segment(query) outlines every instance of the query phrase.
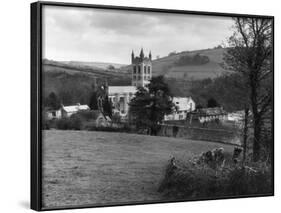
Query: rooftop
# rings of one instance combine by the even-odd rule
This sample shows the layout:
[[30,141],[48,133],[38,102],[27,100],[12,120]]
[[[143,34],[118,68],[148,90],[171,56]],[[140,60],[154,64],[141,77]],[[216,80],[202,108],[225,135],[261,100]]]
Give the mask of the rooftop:
[[86,110],[90,109],[88,105],[84,105],[76,104],[78,105],[64,106],[62,107],[64,111],[65,110],[67,112],[76,112],[80,110]]
[[123,93],[123,94],[126,93],[130,93],[135,94],[137,92],[137,88],[134,86],[110,86],[109,85],[108,90],[109,95],[111,95]]

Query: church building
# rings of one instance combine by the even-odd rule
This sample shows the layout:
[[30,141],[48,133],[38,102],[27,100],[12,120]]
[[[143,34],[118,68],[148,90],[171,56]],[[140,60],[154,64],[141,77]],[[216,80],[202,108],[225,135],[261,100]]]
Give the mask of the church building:
[[133,50],[131,55],[132,71],[132,85],[138,87],[145,87],[149,82],[152,76],[152,57],[151,52],[150,52],[148,57],[145,57],[143,51],[143,49],[141,49],[140,56],[135,58]]
[[129,107],[129,103],[134,96],[137,91],[138,86],[139,87],[145,87],[150,81],[152,77],[152,57],[151,52],[150,52],[148,57],[145,57],[143,50],[142,48],[139,55],[135,57],[133,50],[131,56],[131,85],[125,86],[108,86],[108,96],[112,104],[113,108],[113,113],[118,113],[121,117],[125,117],[128,115]]

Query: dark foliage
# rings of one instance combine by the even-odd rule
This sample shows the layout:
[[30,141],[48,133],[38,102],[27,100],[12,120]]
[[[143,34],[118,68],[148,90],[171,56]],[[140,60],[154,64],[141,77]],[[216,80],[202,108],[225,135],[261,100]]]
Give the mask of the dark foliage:
[[97,118],[99,114],[99,112],[97,111],[92,110],[88,111],[89,110],[82,110],[84,111],[80,111],[70,117],[76,117],[83,121],[88,121],[97,119]]
[[208,98],[207,105],[208,108],[219,107],[220,105],[214,98],[210,98],[209,100]]
[[110,126],[106,127],[89,126],[85,128],[89,131],[98,131],[113,132],[125,132],[127,133],[134,132],[129,126],[123,125],[125,126],[119,127],[120,128]]
[[230,111],[242,110],[247,104],[249,100],[247,95],[248,95],[250,91],[248,87],[244,84],[245,80],[240,74],[236,73],[231,73],[233,74],[224,75],[217,78],[213,80],[211,79],[206,79],[194,82],[190,91],[191,96],[195,99],[195,102],[203,107],[208,107],[208,100],[215,99],[219,104],[219,105],[223,106],[225,110]]
[[271,167],[267,164],[262,164],[248,165],[228,164],[220,169],[215,169],[205,164],[198,164],[192,161],[183,162],[169,163],[166,169],[165,176],[160,185],[159,190],[164,196],[170,199],[181,199],[204,198],[212,197],[235,196],[249,195],[266,194],[272,194]]
[[43,104],[44,106],[54,110],[56,110],[60,108],[61,102],[60,100],[54,92],[52,92],[44,99]]
[[104,77],[100,74],[90,73],[86,73],[82,71],[73,73],[71,71],[63,69],[60,67],[43,65],[43,92],[43,97],[47,97],[51,92],[55,93],[63,105],[72,105],[77,103],[84,104],[89,104],[92,94],[93,89],[92,86],[94,81],[101,82],[107,80],[109,85],[120,86],[131,85],[131,75],[109,76],[111,77],[104,76]]
[[98,110],[98,108],[97,95],[95,91],[93,92],[92,93],[92,94],[90,98],[89,106],[91,110]]
[[175,63],[175,65],[179,66],[192,65],[200,65],[205,64],[209,62],[209,60],[208,56],[204,56],[199,54],[197,54],[193,56],[187,55],[181,56]]
[[104,99],[103,104],[103,109],[104,115],[106,115],[110,117],[111,119],[112,115],[112,105],[110,101],[109,100],[108,96],[107,95]]
[[171,100],[169,89],[167,84],[164,80],[164,76],[159,76],[157,77],[153,77],[147,89],[140,87],[134,97],[129,104],[130,104],[130,111],[131,117],[138,127],[139,128],[148,128],[151,135],[155,135],[158,129],[158,125],[163,119],[165,114],[170,114],[174,106]]
[[56,128],[62,130],[81,130],[82,128],[82,122],[81,118],[80,118],[77,116],[72,116],[68,118],[63,118],[56,121]]
[[115,68],[113,65],[109,65],[107,68],[107,69],[112,70],[116,69]]

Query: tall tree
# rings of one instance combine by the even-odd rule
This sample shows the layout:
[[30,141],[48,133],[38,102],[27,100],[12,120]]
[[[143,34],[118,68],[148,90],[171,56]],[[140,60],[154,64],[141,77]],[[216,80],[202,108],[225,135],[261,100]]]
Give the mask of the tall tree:
[[164,76],[152,77],[149,85],[145,88],[140,87],[135,95],[135,97],[131,100],[130,105],[130,113],[134,119],[138,127],[148,128],[151,135],[155,135],[157,132],[157,127],[160,122],[164,119],[164,115],[172,112],[174,105],[171,100],[169,89],[167,84],[164,80]]
[[112,104],[107,95],[106,95],[104,99],[103,100],[103,110],[104,114],[110,117],[111,119],[112,117]]
[[93,91],[91,97],[90,96],[89,106],[91,110],[98,110],[98,108],[97,95],[96,91]]
[[55,93],[53,92],[51,92],[47,98],[45,100],[45,106],[50,107],[52,109],[56,110],[60,108],[61,103],[59,99]]
[[241,73],[250,89],[250,93],[249,98],[251,110],[253,114],[254,142],[253,140],[253,160],[257,162],[260,158],[261,150],[261,139],[263,119],[271,107],[272,99],[272,89],[267,83],[272,77],[272,22],[270,19],[246,18],[239,18],[234,18],[234,33],[228,40],[229,47],[226,54],[224,56],[224,61],[227,69]]
[[217,99],[211,98],[209,99],[208,99],[207,103],[207,107],[211,108],[215,107],[219,107],[221,105],[215,100]]

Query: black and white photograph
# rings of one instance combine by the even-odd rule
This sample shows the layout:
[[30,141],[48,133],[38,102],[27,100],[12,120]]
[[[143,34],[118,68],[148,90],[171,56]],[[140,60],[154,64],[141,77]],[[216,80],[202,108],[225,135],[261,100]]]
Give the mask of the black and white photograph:
[[75,208],[79,206],[104,206],[202,200],[246,197],[273,196],[273,176],[274,142],[273,135],[273,79],[274,75],[273,56],[273,16],[236,15],[178,12],[153,9],[105,7],[100,6],[84,7],[64,5],[43,4],[41,10],[41,31],[42,35],[40,105],[41,189],[41,209]]

